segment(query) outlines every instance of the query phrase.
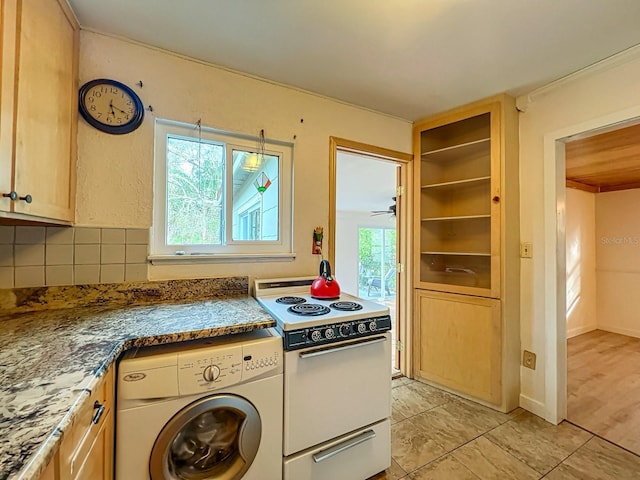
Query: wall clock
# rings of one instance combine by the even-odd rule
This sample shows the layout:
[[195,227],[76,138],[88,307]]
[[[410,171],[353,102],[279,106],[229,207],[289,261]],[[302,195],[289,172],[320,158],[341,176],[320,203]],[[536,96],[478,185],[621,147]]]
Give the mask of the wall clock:
[[132,132],[141,125],[144,115],[144,107],[138,95],[127,85],[111,79],[95,79],[84,84],[79,91],[79,110],[83,118],[94,127],[109,134],[124,134]]

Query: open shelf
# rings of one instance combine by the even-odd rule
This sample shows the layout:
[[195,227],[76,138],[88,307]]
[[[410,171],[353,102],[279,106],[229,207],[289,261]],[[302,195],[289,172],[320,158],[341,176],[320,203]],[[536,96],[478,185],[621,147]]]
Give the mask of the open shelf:
[[463,186],[469,184],[484,182],[490,182],[491,178],[490,176],[482,176],[480,177],[470,178],[459,180],[437,183],[429,184],[425,184],[420,187],[423,189],[429,189],[450,188],[454,188],[459,186]]
[[424,255],[447,255],[470,256],[490,256],[491,254],[490,253],[478,252],[455,252],[435,251],[422,251],[421,254]]
[[440,149],[423,152],[421,155],[423,159],[433,162],[449,162],[460,157],[472,157],[485,154],[490,147],[490,138],[482,138],[482,139],[456,145],[445,147]]

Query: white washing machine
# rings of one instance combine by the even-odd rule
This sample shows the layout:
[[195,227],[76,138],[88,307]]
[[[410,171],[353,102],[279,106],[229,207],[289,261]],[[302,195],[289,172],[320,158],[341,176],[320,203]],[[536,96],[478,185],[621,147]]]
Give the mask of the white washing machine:
[[116,480],[280,480],[282,476],[282,436],[283,400],[282,339],[273,328],[241,334],[185,343],[143,348],[126,353],[118,366],[116,429]]

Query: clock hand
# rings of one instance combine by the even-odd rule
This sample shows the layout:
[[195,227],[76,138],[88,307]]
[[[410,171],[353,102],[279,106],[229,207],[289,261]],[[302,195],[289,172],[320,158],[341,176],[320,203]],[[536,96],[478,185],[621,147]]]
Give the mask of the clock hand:
[[111,107],[116,109],[118,110],[122,113],[126,113],[125,114],[127,113],[123,110],[119,108],[114,106],[115,107]]
[[115,117],[114,106],[113,108],[112,100],[110,100],[110,103],[109,107],[111,111],[111,115]]

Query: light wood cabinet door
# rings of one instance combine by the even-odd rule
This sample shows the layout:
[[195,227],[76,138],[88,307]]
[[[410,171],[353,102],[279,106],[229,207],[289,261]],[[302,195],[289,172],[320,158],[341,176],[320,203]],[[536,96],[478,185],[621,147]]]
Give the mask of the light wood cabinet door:
[[502,399],[502,336],[500,300],[426,291],[416,291],[416,313],[418,317],[418,343],[414,345],[416,356],[416,373],[418,378],[443,386],[493,404],[500,404]]
[[76,422],[69,430],[65,432],[59,453],[59,472],[61,480],[112,480],[113,474],[114,415],[115,402],[113,376],[113,366],[105,375],[104,380],[93,390],[89,399],[85,402],[78,413]]
[[[23,215],[37,217],[33,220],[72,222],[75,214],[75,177],[77,109],[78,25],[65,0],[3,0],[4,22],[11,30],[4,35],[3,53],[7,54],[3,61],[2,112],[3,124],[0,129],[3,158],[0,168],[13,180],[8,190],[17,192],[18,198],[0,203],[0,209],[16,214],[14,218],[27,219]],[[6,179],[1,186],[3,193],[7,193]],[[7,170],[8,161],[6,155],[11,159],[11,168]]]

